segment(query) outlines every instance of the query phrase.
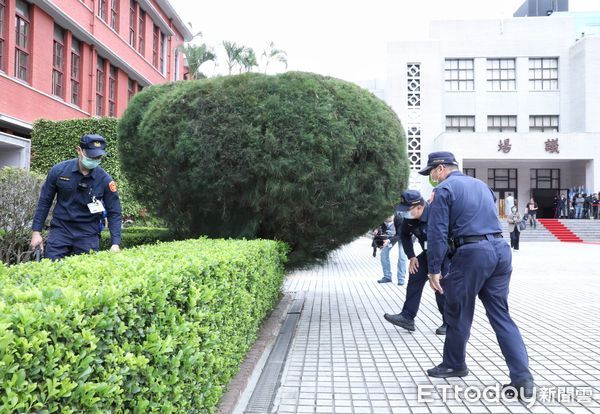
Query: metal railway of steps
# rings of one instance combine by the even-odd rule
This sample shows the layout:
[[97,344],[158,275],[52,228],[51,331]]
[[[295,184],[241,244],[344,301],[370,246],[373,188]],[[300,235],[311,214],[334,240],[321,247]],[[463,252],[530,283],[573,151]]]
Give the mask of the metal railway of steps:
[[[584,242],[591,242],[600,243],[600,220],[580,219],[548,219],[548,221],[542,219],[542,222],[538,221],[537,228],[535,229],[528,227],[520,233],[520,242],[536,241],[534,242],[561,241],[548,229],[550,228],[565,241],[576,241],[576,238],[569,237],[570,232]],[[506,219],[501,219],[503,237],[510,240]],[[557,221],[560,225],[556,226]],[[542,223],[546,222],[546,226]]]

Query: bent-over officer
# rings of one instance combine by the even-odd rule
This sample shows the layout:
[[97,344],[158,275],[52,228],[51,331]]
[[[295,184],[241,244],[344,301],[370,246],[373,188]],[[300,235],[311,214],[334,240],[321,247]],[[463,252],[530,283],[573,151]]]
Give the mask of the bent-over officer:
[[[395,315],[385,314],[384,318],[391,323],[411,331],[415,330],[414,320],[418,312],[424,286],[428,280],[427,249],[427,224],[429,213],[429,206],[418,191],[408,190],[401,195],[401,203],[395,208],[404,218],[399,236],[404,250],[409,260],[409,278],[406,297],[401,313]],[[442,325],[435,330],[437,335],[446,335],[446,324],[444,318],[444,297],[442,293],[435,292],[438,309],[442,316]],[[413,234],[421,244],[422,252],[416,257],[412,238]],[[442,267],[442,273],[446,275],[449,261],[445,260]]]
[[[466,347],[472,324],[476,296],[480,298],[485,308],[488,319],[495,333],[510,373],[511,386],[517,389],[521,398],[532,398],[534,391],[533,377],[529,369],[528,354],[519,330],[509,313],[507,300],[512,269],[512,259],[510,247],[502,237],[494,195],[491,189],[481,181],[458,172],[458,164],[451,152],[436,152],[429,154],[427,166],[419,172],[430,177],[430,182],[436,186],[430,210],[428,224],[428,259],[430,284],[433,289],[445,295],[445,314],[447,325],[442,364],[427,371],[429,376],[441,378],[466,376],[469,372],[466,365]],[[444,278],[444,288],[440,284],[442,264],[448,254],[449,240],[451,252],[450,271]]]
[[41,230],[56,196],[56,205],[53,212],[50,231],[45,248],[45,257],[56,260],[72,254],[88,253],[90,250],[99,251],[99,242],[100,224],[103,213],[106,212],[111,238],[111,251],[118,252],[121,236],[122,213],[116,183],[99,165],[106,153],[106,141],[101,135],[83,135],[80,140],[80,145],[76,149],[78,158],[60,162],[52,167],[42,187],[36,213],[33,219],[31,245],[33,249],[42,244]]

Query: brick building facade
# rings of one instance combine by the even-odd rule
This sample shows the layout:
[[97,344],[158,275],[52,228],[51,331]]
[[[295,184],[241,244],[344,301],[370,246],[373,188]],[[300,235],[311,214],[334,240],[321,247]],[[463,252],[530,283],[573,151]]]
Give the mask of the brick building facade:
[[29,137],[32,122],[40,118],[55,120],[101,116],[118,116],[123,113],[131,97],[145,86],[182,79],[184,68],[184,57],[178,48],[186,41],[191,40],[192,34],[167,0],[0,0],[0,166],[11,165],[27,167],[29,163]]

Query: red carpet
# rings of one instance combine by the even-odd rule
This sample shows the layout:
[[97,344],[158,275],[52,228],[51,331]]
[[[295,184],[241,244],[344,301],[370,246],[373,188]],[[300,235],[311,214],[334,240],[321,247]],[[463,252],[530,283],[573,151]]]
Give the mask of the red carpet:
[[584,242],[579,237],[565,226],[557,219],[538,219],[538,223],[539,222],[547,228],[559,241],[566,242]]

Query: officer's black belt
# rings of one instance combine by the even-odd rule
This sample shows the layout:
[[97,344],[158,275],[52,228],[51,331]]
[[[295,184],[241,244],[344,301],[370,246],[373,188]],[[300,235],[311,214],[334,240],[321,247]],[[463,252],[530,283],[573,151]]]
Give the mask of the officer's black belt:
[[483,240],[489,240],[495,238],[503,238],[502,233],[494,233],[490,234],[473,236],[466,236],[454,238],[453,241],[455,248],[457,248],[465,244],[476,243]]

